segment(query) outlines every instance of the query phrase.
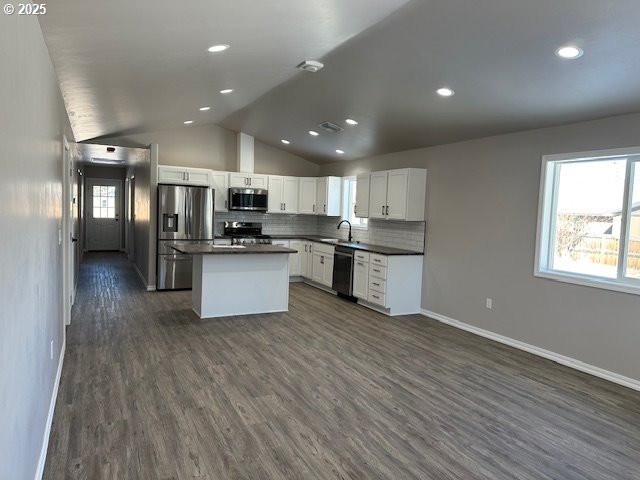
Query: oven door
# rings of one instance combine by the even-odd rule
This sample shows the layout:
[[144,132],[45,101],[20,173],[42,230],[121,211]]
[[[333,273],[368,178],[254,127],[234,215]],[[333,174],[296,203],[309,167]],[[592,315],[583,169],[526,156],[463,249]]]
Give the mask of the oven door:
[[230,210],[264,211],[267,211],[268,199],[268,191],[259,189],[229,188],[229,200]]

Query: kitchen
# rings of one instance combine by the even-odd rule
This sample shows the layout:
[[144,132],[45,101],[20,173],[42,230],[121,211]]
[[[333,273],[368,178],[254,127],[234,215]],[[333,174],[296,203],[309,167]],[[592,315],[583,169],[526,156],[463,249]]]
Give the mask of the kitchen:
[[[276,270],[287,270],[290,281],[302,281],[391,315],[419,313],[423,252],[390,247],[386,245],[352,242],[352,226],[348,220],[339,221],[344,215],[370,219],[371,223],[390,221],[424,223],[426,171],[422,169],[405,169],[358,175],[353,187],[356,205],[343,192],[344,179],[337,177],[300,177],[212,171],[205,169],[158,165],[158,233],[157,290],[193,288],[194,308],[201,318],[268,312],[287,310],[288,285],[283,289],[282,274],[253,284],[258,271],[264,271],[262,253],[281,254],[282,262]],[[322,238],[312,227],[295,235],[297,217],[286,217],[291,234],[266,235],[272,215],[313,215],[341,225],[344,221],[349,225],[347,241],[343,242],[334,235]],[[253,137],[240,133],[238,137],[238,171],[250,171],[255,163]],[[219,280],[205,286],[202,267],[215,254],[212,262],[219,264],[223,261],[218,255],[229,254],[229,269],[221,272]],[[275,303],[268,301],[259,307],[251,296],[259,291],[266,294],[266,299],[282,299]],[[237,283],[230,284],[231,273],[236,270],[244,272]],[[242,218],[263,217],[265,221],[238,221],[237,213],[244,213]],[[207,296],[215,297],[207,310],[202,312]],[[215,217],[222,213],[226,221],[218,222]],[[192,283],[192,261],[190,255],[195,255]],[[256,264],[257,272],[251,272],[250,264]],[[234,303],[236,308],[225,305],[226,301]],[[266,245],[284,247],[275,249]]]
[[640,366],[638,303],[640,275],[640,116],[638,3],[625,0],[520,1],[408,0],[295,1],[89,2],[62,0],[21,14],[10,2],[0,18],[3,173],[0,177],[1,229],[4,234],[0,352],[0,479],[115,478],[532,478],[637,479]]

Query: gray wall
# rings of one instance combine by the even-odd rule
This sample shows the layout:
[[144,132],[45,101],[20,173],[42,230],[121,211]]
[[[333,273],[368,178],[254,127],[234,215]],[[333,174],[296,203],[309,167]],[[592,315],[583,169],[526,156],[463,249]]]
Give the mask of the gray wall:
[[[64,337],[62,313],[62,250],[58,243],[58,234],[62,221],[62,136],[65,131],[69,141],[73,141],[55,73],[36,16],[0,15],[0,103],[2,110],[0,118],[0,157],[2,161],[2,173],[0,177],[0,229],[2,236],[0,287],[0,440],[0,479],[34,479],[42,449],[48,414]],[[53,359],[50,358],[50,341],[53,341]]]
[[[349,175],[359,172],[412,166],[428,168],[426,261],[423,276],[423,308],[484,329],[556,352],[640,381],[640,297],[633,295],[562,283],[533,277],[535,238],[541,157],[546,154],[635,146],[640,144],[640,113],[595,121],[505,135],[322,166],[322,174]],[[494,310],[485,309],[485,297],[494,298]]]
[[[162,165],[169,165],[204,168],[226,171],[237,171],[237,133],[215,125],[203,126],[181,126],[175,129],[123,136],[105,137],[90,142],[141,148],[146,148],[151,144],[157,143],[159,147],[159,154],[158,163]],[[255,173],[283,174],[307,176],[312,176],[318,174],[319,166],[302,158],[255,140]]]

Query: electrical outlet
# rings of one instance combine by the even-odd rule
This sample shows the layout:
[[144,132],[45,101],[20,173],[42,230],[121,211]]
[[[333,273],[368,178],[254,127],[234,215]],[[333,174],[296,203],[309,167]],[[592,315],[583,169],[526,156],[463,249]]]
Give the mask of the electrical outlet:
[[53,360],[54,356],[53,341],[51,341],[50,344],[50,359]]
[[58,240],[60,246],[62,243],[62,230],[60,229],[58,229]]
[[486,298],[486,308],[488,309],[492,309],[492,298]]

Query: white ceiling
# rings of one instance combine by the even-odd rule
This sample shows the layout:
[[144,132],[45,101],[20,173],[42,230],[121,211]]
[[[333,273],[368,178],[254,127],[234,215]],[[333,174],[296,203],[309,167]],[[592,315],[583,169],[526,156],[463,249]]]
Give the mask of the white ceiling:
[[[640,27],[640,3],[636,0],[434,0],[426,1],[376,0],[323,1],[275,0],[261,3],[254,0],[169,2],[151,0],[95,2],[63,0],[49,6],[40,23],[59,77],[76,140],[179,127],[185,119],[200,124],[212,123],[251,134],[264,141],[321,163],[462,140],[495,134],[640,111]],[[307,131],[326,119],[346,127],[344,133],[311,137]],[[577,44],[586,51],[583,57],[573,61],[559,59],[553,52],[564,44]],[[326,68],[315,74],[296,71],[295,65],[305,59],[321,59]],[[456,95],[446,100],[435,95],[433,90],[445,84],[456,90]],[[216,43],[230,43],[231,49],[221,54],[209,54],[205,48]],[[361,122],[357,127],[347,127],[343,118],[352,116]],[[230,96],[219,95],[219,89],[235,88]],[[210,104],[213,110],[203,113],[197,109]],[[292,141],[287,148],[279,142],[281,137]],[[347,151],[342,157],[334,154],[337,147]]]

